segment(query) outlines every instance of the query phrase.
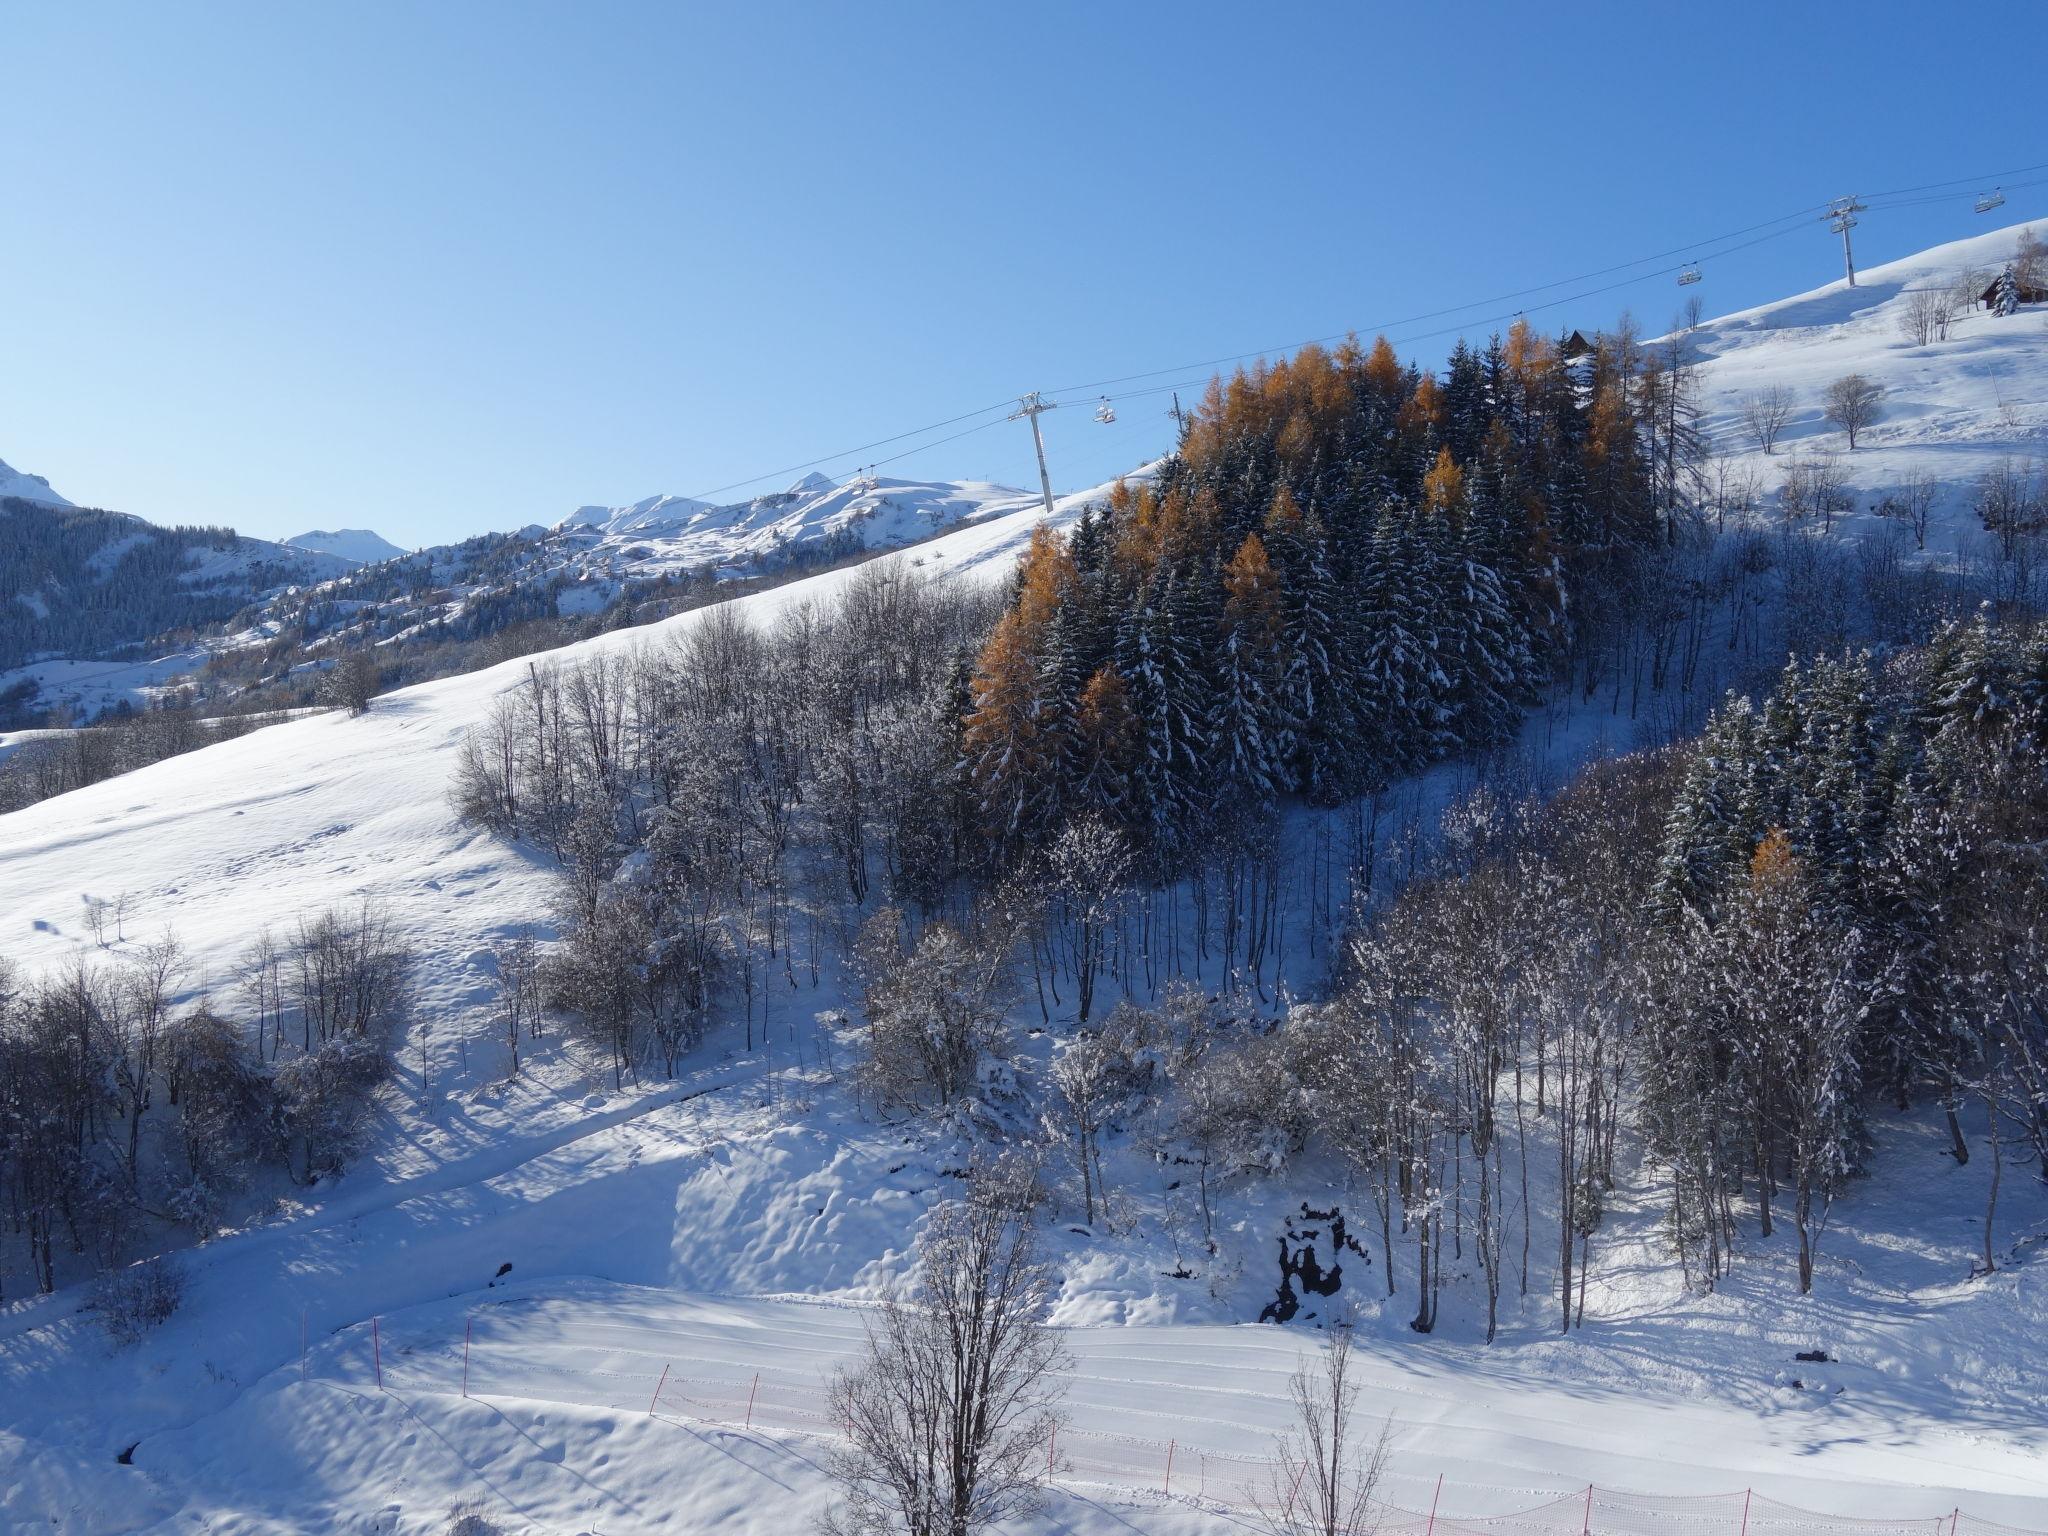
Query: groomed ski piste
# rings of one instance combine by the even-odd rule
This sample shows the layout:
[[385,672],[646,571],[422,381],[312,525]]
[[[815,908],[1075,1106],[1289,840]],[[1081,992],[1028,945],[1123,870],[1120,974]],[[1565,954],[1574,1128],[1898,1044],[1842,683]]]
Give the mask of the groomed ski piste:
[[[97,953],[86,906],[125,899],[109,953],[175,931],[199,985],[222,991],[258,930],[365,897],[381,904],[418,954],[415,1012],[368,1151],[344,1176],[306,1191],[280,1185],[273,1206],[183,1258],[188,1290],[180,1312],[130,1350],[108,1345],[82,1284],[6,1303],[0,1332],[0,1528],[73,1532],[439,1532],[468,1503],[510,1532],[788,1531],[807,1528],[827,1498],[825,1378],[859,1343],[863,1308],[906,1271],[924,1212],[957,1191],[965,1146],[937,1128],[864,1119],[831,1079],[847,982],[836,972],[767,994],[753,1052],[719,1027],[677,1075],[612,1091],[551,1036],[506,1083],[489,1005],[488,947],[551,910],[546,861],[459,821],[447,789],[463,734],[527,674],[523,661],[381,697],[365,717],[311,716],[0,817],[0,950],[33,973]],[[1796,1297],[1785,1240],[1751,1239],[1719,1292],[1687,1293],[1659,1252],[1660,1186],[1634,1157],[1595,1254],[1585,1329],[1561,1340],[1541,1254],[1528,1297],[1505,1296],[1502,1340],[1485,1347],[1469,1287],[1452,1280],[1435,1335],[1410,1332],[1411,1290],[1383,1304],[1377,1256],[1351,1276],[1367,1412],[1390,1428],[1389,1528],[1516,1531],[2048,1531],[2048,1200],[2026,1171],[2008,1166],[1993,1239],[2001,1270],[1974,1279],[1989,1160],[1956,1166],[1922,1117],[1881,1115],[1871,1178],[1832,1213],[1814,1296]],[[1219,1258],[1190,1272],[1156,1172],[1117,1169],[1131,1199],[1092,1231],[1062,1218],[1045,1235],[1063,1279],[1055,1316],[1074,1360],[1045,1531],[1187,1533],[1245,1530],[1285,1416],[1286,1380],[1320,1333],[1251,1322],[1273,1293],[1272,1243],[1290,1210],[1342,1194],[1304,1171],[1223,1194]],[[1890,463],[1945,465],[1944,545],[1968,539],[1967,490],[1982,464],[2038,448],[2048,416],[2048,334],[2041,311],[1967,318],[1947,347],[1903,348],[1892,311],[1912,284],[2011,246],[2012,229],[1866,272],[1853,298],[1839,286],[1700,328],[1710,420],[1775,365],[1881,376],[1900,415]],[[891,556],[953,579],[1000,579],[1039,518],[1028,507]],[[842,570],[740,600],[758,623],[853,579]],[[1994,376],[2003,402],[1987,436],[1932,408],[1950,391],[1966,412]],[[664,642],[695,615],[586,642],[554,659]],[[1626,744],[1592,716],[1556,733],[1563,757]],[[1062,499],[1060,522],[1105,492]]]

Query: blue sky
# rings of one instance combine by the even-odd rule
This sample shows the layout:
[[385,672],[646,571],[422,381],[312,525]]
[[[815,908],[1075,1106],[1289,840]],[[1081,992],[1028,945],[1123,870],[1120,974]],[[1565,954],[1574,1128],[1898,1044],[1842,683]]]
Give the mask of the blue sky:
[[[22,4],[0,0],[0,455],[80,501],[278,537],[312,526],[370,526],[407,546],[560,517],[579,504],[703,492],[1042,389],[1165,369],[1130,390],[1198,375],[1178,365],[1448,308],[1756,225],[1848,191],[1911,187],[2048,161],[2035,7],[1891,5],[863,4]],[[1781,236],[1709,261],[1698,293],[1712,314],[1817,285],[1839,275],[1838,244],[1803,219]],[[1056,486],[1096,483],[1168,444],[1164,396],[1130,395],[1108,429],[1077,405],[1045,418]],[[984,418],[826,464],[828,472],[915,448],[882,474],[1033,478],[1028,433],[995,413],[990,428],[921,449]],[[1872,263],[1972,231],[1969,188],[1865,214],[1857,254]],[[1684,297],[1666,273],[1538,314],[1546,326],[1604,324],[1625,306],[1656,328]],[[1450,338],[1419,335],[1617,280],[1611,277],[1394,330],[1410,356],[1439,360]],[[2008,222],[2048,212],[2047,184],[2009,192]]]

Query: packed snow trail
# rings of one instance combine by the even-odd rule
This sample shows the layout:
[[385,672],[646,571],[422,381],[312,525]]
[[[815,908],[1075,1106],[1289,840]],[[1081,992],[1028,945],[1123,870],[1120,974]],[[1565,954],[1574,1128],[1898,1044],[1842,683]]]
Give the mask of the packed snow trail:
[[[1864,1519],[1873,1531],[1922,1531],[1955,1509],[2021,1526],[2048,1518],[2036,1455],[2020,1447],[1824,1401],[1800,1411],[1758,1415],[1734,1404],[1670,1398],[1657,1390],[1593,1389],[1531,1378],[1510,1354],[1481,1356],[1365,1340],[1356,1361],[1365,1420],[1392,1430],[1385,1502],[1416,1512],[1440,1496],[1444,1522],[1504,1517],[1573,1501],[1591,1484],[1654,1496],[1640,1505],[1603,1501],[1597,1530],[1666,1532],[1681,1525],[1671,1501],[1699,1500],[1699,1529],[1713,1530],[1734,1513],[1732,1489],[1817,1513],[1810,1521],[1755,1509],[1752,1529],[1824,1531]],[[378,1319],[319,1342],[305,1362],[276,1372],[250,1395],[290,1415],[311,1395],[340,1390],[363,1402],[391,1397],[417,1415],[474,1413],[474,1404],[556,1423],[561,1467],[619,1468],[612,1428],[630,1419],[670,1420],[669,1439],[683,1441],[708,1424],[764,1435],[833,1436],[825,1383],[862,1346],[862,1308],[805,1301],[722,1298],[575,1280],[455,1298]],[[1212,1509],[1245,1508],[1266,1491],[1275,1436],[1289,1426],[1288,1378],[1322,1341],[1316,1333],[1247,1326],[1069,1330],[1061,1482],[1127,1499],[1172,1496]],[[198,1425],[143,1443],[135,1464],[165,1482],[240,1460],[232,1451],[250,1404],[238,1403],[217,1426]],[[1549,1528],[1555,1511],[1525,1528]]]

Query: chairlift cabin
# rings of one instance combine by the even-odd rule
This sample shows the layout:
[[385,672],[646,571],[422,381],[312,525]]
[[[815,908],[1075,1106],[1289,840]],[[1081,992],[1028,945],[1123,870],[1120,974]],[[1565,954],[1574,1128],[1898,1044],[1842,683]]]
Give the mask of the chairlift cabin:
[[1107,397],[1101,397],[1093,419],[1100,423],[1107,424],[1113,423],[1116,419],[1116,414],[1113,407]]
[[2005,198],[2000,188],[1995,188],[1990,193],[1980,194],[1975,200],[1975,212],[1980,214],[1989,212],[2004,204]]
[[1697,263],[1691,263],[1686,266],[1677,277],[1678,286],[1687,286],[1699,283],[1702,279],[1702,274]]

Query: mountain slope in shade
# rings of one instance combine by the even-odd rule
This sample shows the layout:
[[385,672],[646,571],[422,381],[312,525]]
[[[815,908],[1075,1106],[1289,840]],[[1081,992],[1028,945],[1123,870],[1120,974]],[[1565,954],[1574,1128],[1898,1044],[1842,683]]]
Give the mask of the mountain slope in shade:
[[15,497],[59,507],[69,507],[74,504],[53,490],[45,477],[13,470],[5,461],[0,461],[0,499]]
[[287,547],[319,553],[330,554],[357,564],[373,564],[400,556],[407,552],[369,529],[340,529],[336,530],[313,530],[292,536],[281,542]]

